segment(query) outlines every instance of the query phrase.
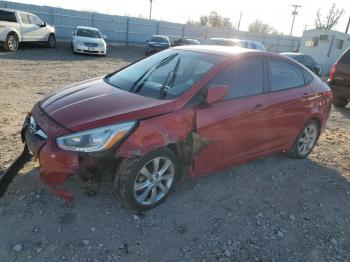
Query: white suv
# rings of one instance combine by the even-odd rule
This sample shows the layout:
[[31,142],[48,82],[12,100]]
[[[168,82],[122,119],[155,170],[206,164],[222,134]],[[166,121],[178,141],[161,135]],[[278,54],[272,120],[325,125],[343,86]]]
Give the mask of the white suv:
[[54,27],[49,26],[35,15],[34,14],[20,11],[5,9],[0,9],[0,40],[3,44],[4,49],[8,51],[15,52],[18,48],[19,42],[45,42],[50,48],[54,48],[56,44],[55,31]]

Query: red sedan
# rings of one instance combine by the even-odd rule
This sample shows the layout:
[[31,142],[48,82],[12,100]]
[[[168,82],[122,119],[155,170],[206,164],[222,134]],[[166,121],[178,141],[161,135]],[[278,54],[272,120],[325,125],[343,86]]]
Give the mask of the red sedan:
[[[163,51],[106,76],[82,82],[54,93],[37,103],[26,119],[22,133],[23,140],[30,153],[39,159],[41,179],[54,188],[62,184],[69,176],[78,175],[85,181],[99,181],[102,174],[113,173],[115,189],[125,204],[133,210],[140,211],[151,209],[163,202],[172,191],[177,180],[182,176],[197,177],[261,157],[284,151],[296,158],[305,158],[312,150],[330,114],[332,96],[329,88],[307,68],[287,57],[267,52],[239,48],[208,46],[186,46]],[[63,196],[65,191],[55,190]]]

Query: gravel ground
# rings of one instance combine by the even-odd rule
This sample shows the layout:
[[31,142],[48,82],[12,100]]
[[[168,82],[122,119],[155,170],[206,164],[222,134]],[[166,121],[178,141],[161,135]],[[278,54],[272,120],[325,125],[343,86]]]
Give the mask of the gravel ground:
[[[350,107],[343,109],[333,108],[327,129],[322,135],[312,154],[306,160],[293,160],[282,154],[259,160],[192,181],[179,183],[173,195],[159,207],[144,214],[136,214],[122,207],[114,195],[108,182],[104,183],[98,195],[90,198],[81,191],[83,184],[78,178],[67,181],[67,188],[75,193],[74,205],[68,205],[48,192],[38,178],[37,163],[29,163],[10,187],[8,192],[0,201],[0,261],[217,261],[350,261]],[[51,91],[70,83],[105,74],[142,57],[144,49],[128,47],[111,47],[107,58],[72,55],[68,44],[61,43],[56,50],[32,46],[23,47],[15,54],[0,52],[0,112],[0,174],[7,168],[22,149],[19,134],[23,119],[34,103]]]

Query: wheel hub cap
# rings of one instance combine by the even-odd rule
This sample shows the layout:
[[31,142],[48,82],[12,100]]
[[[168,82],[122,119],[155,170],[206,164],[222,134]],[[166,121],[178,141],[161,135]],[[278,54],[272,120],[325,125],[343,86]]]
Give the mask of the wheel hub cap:
[[300,154],[305,155],[309,153],[312,149],[316,141],[318,135],[318,131],[317,127],[313,124],[311,124],[305,128],[302,133],[299,139],[298,145],[298,149]]

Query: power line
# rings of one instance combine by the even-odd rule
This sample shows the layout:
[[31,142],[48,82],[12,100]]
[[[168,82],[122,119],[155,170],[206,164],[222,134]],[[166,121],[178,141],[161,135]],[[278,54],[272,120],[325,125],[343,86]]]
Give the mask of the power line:
[[300,5],[293,5],[291,6],[295,8],[294,9],[292,13],[293,18],[291,27],[290,36],[292,35],[294,24],[295,20],[295,16],[299,14],[298,13],[297,9],[301,7]]

